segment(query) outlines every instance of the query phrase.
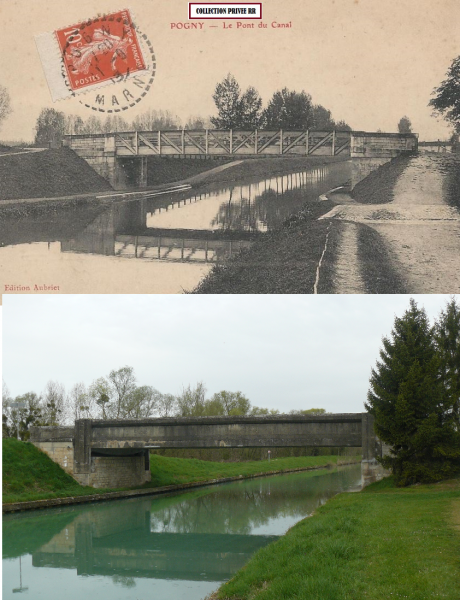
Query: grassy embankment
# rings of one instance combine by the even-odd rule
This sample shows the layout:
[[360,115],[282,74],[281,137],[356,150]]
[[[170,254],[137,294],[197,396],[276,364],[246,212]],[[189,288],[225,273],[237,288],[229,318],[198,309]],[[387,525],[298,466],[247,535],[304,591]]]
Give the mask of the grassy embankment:
[[402,489],[395,488],[391,478],[387,478],[356,494],[341,494],[319,508],[315,515],[298,523],[281,539],[256,553],[246,566],[210,597],[216,600],[281,600],[285,599],[308,600],[387,600],[391,598],[407,598],[413,600],[426,600],[434,598],[459,600],[460,593],[460,478],[432,485],[419,485]]
[[[57,464],[32,444],[10,439],[3,439],[3,502],[8,503],[88,495],[135,488],[100,489],[81,486]],[[333,466],[337,464],[338,456],[294,457],[265,461],[255,461],[240,463],[218,463],[192,459],[171,458],[151,455],[152,481],[140,487],[144,489],[237,476],[249,477],[256,474],[302,468],[312,468],[324,466]],[[352,460],[351,456],[346,460]]]
[[[328,201],[308,203],[299,213],[290,217],[278,230],[266,233],[262,239],[255,241],[250,248],[241,252],[222,264],[214,266],[209,275],[200,282],[193,292],[202,294],[227,293],[243,294],[254,293],[313,293],[319,261],[323,255],[316,293],[336,293],[335,270],[344,224],[337,220],[316,220],[336,206],[333,193]],[[405,283],[392,267],[388,251],[379,234],[366,225],[358,224],[358,255],[361,266],[361,275],[365,284],[367,293],[406,293]],[[364,204],[388,203],[392,201],[395,184],[411,157],[403,156],[383,165],[354,187],[352,195],[355,200]]]
[[98,193],[111,190],[111,186],[100,176],[81,158],[67,148],[49,149],[40,152],[17,154],[0,157],[0,200],[6,200],[26,198],[47,198],[74,195]]

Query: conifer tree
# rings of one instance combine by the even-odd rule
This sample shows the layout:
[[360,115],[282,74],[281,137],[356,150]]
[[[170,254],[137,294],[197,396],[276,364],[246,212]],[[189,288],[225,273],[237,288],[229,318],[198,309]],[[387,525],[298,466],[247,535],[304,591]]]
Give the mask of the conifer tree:
[[450,415],[454,425],[460,433],[460,307],[457,303],[454,297],[448,303],[445,310],[442,311],[438,320],[435,325],[435,337],[436,345],[440,360],[440,369],[443,386],[443,394],[444,410],[447,417]]
[[440,359],[436,349],[433,330],[430,326],[425,311],[418,308],[416,302],[411,299],[409,308],[401,319],[396,316],[391,338],[383,337],[383,347],[380,351],[380,360],[372,371],[366,407],[375,417],[375,430],[380,439],[392,446],[391,454],[382,459],[382,464],[392,470],[396,484],[402,486],[420,482],[436,481],[449,476],[458,469],[460,456],[457,435],[444,409],[442,378],[440,374]]

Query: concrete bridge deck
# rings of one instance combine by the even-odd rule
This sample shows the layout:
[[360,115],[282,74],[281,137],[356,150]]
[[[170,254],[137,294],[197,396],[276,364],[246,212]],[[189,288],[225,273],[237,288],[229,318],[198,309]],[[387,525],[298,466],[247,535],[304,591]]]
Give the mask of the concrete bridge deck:
[[126,487],[142,484],[150,478],[149,449],[160,448],[183,448],[306,447],[361,447],[364,462],[374,461],[378,449],[373,427],[373,416],[367,413],[347,413],[315,416],[291,415],[182,418],[156,418],[132,420],[77,420],[74,427],[31,427],[31,441],[65,469],[81,484],[96,487]]

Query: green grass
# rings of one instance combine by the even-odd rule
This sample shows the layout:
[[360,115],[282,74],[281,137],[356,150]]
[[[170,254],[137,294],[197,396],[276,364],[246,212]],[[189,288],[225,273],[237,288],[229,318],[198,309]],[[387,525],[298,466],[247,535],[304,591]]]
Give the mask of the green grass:
[[[282,458],[271,460],[236,463],[225,463],[205,461],[194,459],[187,459],[164,457],[157,455],[151,455],[150,459],[151,463],[152,480],[148,487],[154,487],[192,482],[204,481],[221,478],[239,476],[248,477],[257,473],[323,466],[335,466],[337,462],[337,456],[294,457]],[[356,457],[350,457],[351,461]]]
[[460,478],[448,482],[398,489],[389,477],[357,494],[341,494],[319,509],[315,515],[298,523],[281,539],[257,552],[248,564],[211,597],[230,600],[282,600],[286,599],[307,600],[384,600],[402,598],[421,600],[436,598],[460,600]]
[[3,476],[2,481],[3,503],[7,503],[91,494],[96,493],[93,488],[81,486],[56,463],[51,460],[47,455],[36,448],[33,444],[19,441],[14,438],[2,439],[2,462]]
[[[8,503],[98,494],[136,488],[126,488],[98,489],[80,485],[56,463],[30,443],[9,438],[2,440],[3,450],[3,503]],[[236,476],[246,477],[259,473],[282,470],[336,465],[338,456],[295,457],[264,461],[258,461],[239,463],[218,463],[193,459],[180,459],[151,455],[151,463],[152,481],[138,488],[143,489]]]

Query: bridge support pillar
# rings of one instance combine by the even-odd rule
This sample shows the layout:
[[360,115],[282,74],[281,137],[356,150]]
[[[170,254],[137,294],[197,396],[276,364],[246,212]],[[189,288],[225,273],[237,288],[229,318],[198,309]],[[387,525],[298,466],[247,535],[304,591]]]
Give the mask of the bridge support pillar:
[[146,156],[134,156],[132,157],[120,157],[116,158],[114,175],[113,180],[109,180],[112,186],[116,189],[143,188],[147,187],[147,182],[148,164]]
[[92,429],[92,423],[90,419],[80,419],[75,422],[74,453],[74,477],[83,485],[88,485],[89,476],[91,471],[91,451]]

